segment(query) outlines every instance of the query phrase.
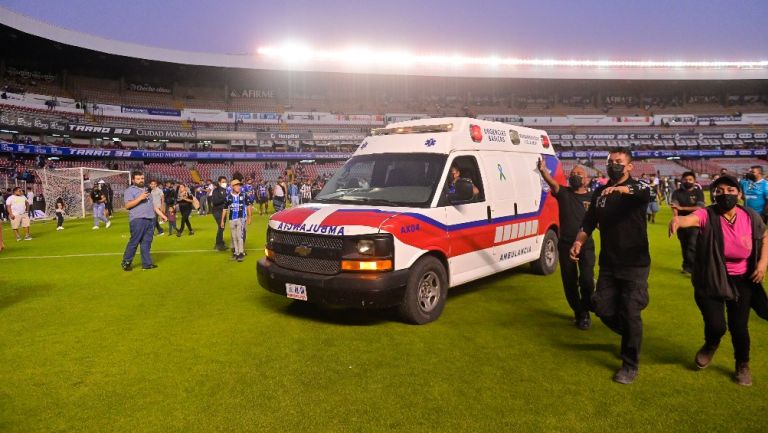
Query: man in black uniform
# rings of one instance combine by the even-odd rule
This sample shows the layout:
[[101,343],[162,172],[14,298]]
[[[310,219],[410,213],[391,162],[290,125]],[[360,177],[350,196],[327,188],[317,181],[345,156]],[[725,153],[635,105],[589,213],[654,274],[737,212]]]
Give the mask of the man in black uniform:
[[110,184],[105,182],[102,186],[102,190],[106,194],[107,200],[106,204],[106,208],[111,218],[114,213],[113,200],[114,196],[114,192]]
[[646,213],[650,197],[649,187],[631,177],[632,163],[631,153],[624,149],[616,149],[609,153],[607,169],[610,179],[609,183],[596,190],[580,231],[570,251],[570,258],[575,261],[579,259],[584,244],[595,229],[600,228],[601,251],[599,258],[600,267],[596,291],[592,298],[593,310],[608,327],[622,336],[621,349],[622,366],[613,377],[614,381],[624,384],[631,384],[637,375],[642,334],[641,312],[648,304],[648,279],[650,263]]
[[221,175],[218,179],[218,184],[211,194],[211,207],[212,211],[211,213],[216,222],[217,230],[215,247],[214,248],[220,251],[226,251],[227,249],[223,239],[224,228],[221,225],[223,211],[226,206],[227,196],[227,178]]
[[[688,215],[697,210],[705,207],[704,196],[703,191],[696,186],[696,181],[695,174],[691,171],[683,173],[681,180],[680,188],[673,192],[671,200],[671,206],[675,217]],[[682,272],[689,275],[692,274],[695,257],[697,237],[700,230],[697,226],[677,229],[677,236],[680,242],[683,256],[682,268]]]
[[592,199],[592,194],[587,188],[591,180],[582,166],[576,166],[571,170],[568,180],[569,186],[563,187],[551,176],[544,160],[539,160],[537,168],[550,188],[559,205],[560,235],[558,246],[561,278],[567,301],[574,314],[574,323],[580,330],[588,330],[591,326],[590,312],[591,308],[591,297],[594,291],[594,277],[595,249],[593,240],[590,236],[582,246],[579,261],[575,262],[569,259],[569,251],[576,238],[587,210]]

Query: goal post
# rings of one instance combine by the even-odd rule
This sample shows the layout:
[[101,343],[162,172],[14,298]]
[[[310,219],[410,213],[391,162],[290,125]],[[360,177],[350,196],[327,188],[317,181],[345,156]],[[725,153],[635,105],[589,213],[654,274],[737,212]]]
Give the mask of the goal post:
[[48,217],[54,215],[57,200],[61,198],[65,205],[66,215],[84,217],[89,213],[91,208],[90,193],[93,188],[101,182],[107,185],[111,192],[108,196],[114,210],[125,209],[123,193],[130,184],[130,171],[100,169],[84,167],[75,168],[47,169],[43,171],[43,194],[46,206],[45,213]]

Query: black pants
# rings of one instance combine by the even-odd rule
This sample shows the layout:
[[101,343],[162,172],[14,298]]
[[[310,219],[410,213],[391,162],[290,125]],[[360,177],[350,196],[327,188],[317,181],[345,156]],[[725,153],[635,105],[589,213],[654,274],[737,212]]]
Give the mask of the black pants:
[[216,223],[217,230],[216,239],[216,247],[223,247],[225,246],[223,238],[224,229],[221,226],[221,220],[223,212],[223,209],[212,209],[212,215]]
[[164,232],[164,231],[160,225],[159,221],[160,219],[157,215],[154,219],[154,229],[156,229],[158,233],[159,234],[165,233]]
[[56,214],[57,222],[57,227],[61,227],[63,226],[64,218],[63,214],[59,213]]
[[730,333],[734,351],[734,357],[737,362],[749,362],[750,338],[748,328],[748,321],[750,312],[753,284],[747,276],[731,278],[731,283],[739,296],[737,301],[724,301],[695,294],[695,300],[704,320],[705,344],[713,349],[718,346],[727,329]]
[[685,271],[692,272],[695,259],[697,238],[700,229],[697,227],[691,227],[689,228],[680,228],[677,232],[677,236],[680,242],[683,256],[682,269]]
[[594,242],[590,239],[582,246],[578,262],[574,262],[569,258],[572,242],[560,242],[558,246],[559,252],[559,260],[561,277],[566,299],[576,318],[591,310],[591,298],[594,292],[594,279],[595,251]]
[[178,234],[183,233],[185,226],[189,229],[190,232],[194,232],[193,231],[189,218],[192,211],[192,206],[180,206],[180,212],[182,216],[182,219],[178,229]]
[[625,365],[634,368],[638,368],[643,328],[641,316],[641,312],[649,303],[648,286],[648,278],[649,268],[635,268],[615,269],[605,266],[601,266],[595,293],[592,298],[592,304],[595,312],[606,326],[621,336],[621,357]]

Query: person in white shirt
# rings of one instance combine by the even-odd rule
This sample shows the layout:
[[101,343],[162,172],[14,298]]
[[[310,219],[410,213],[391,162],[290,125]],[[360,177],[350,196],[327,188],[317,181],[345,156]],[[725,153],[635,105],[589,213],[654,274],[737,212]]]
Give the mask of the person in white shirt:
[[31,240],[30,230],[29,205],[27,198],[23,194],[22,190],[19,186],[13,189],[13,194],[7,198],[6,205],[11,222],[11,226],[18,242],[22,239],[19,231],[20,227],[25,229],[25,235],[24,240]]
[[276,213],[281,211],[285,209],[286,199],[286,195],[287,189],[282,176],[280,176],[273,190],[273,206]]
[[30,218],[34,218],[34,211],[32,207],[34,202],[34,199],[35,195],[32,187],[27,187],[27,191],[26,198],[28,202],[29,206],[28,214]]
[[300,190],[301,194],[301,202],[302,204],[310,202],[312,197],[311,192],[311,186],[309,180],[305,181]]

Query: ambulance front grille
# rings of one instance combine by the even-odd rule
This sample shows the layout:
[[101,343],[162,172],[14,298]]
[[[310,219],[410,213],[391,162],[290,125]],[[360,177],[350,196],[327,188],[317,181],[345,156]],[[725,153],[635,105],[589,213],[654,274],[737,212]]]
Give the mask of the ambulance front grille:
[[274,257],[276,264],[284,268],[294,270],[327,275],[333,275],[340,272],[340,260],[330,260],[296,256],[276,253]]
[[340,272],[340,264],[343,242],[342,238],[293,233],[270,230],[268,235],[275,253],[275,261],[278,265],[287,269],[327,275],[333,275]]

